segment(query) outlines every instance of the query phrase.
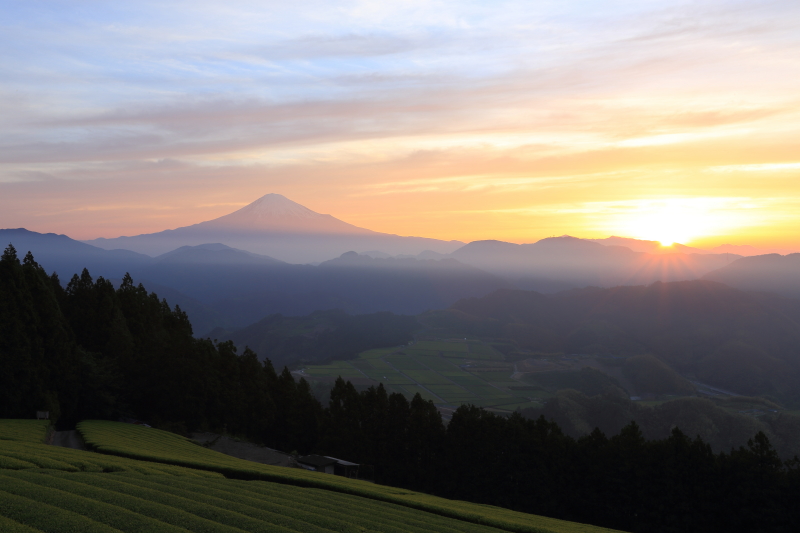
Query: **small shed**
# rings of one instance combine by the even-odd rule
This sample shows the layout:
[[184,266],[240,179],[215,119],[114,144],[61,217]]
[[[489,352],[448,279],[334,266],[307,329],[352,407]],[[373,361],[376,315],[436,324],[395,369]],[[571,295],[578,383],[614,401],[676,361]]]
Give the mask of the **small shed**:
[[335,472],[335,467],[337,460],[322,456],[316,455],[309,455],[298,458],[297,461],[298,465],[306,469],[325,473],[334,474]]
[[324,456],[328,459],[336,460],[334,467],[334,474],[345,477],[357,479],[359,472],[359,464],[351,462],[346,461],[328,456]]
[[49,411],[37,411],[36,416],[37,421],[41,419],[45,420],[49,420]]

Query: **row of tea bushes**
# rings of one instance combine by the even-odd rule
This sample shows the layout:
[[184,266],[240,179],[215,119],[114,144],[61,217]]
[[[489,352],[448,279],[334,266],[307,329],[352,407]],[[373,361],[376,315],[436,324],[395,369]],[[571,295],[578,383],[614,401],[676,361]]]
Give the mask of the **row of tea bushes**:
[[5,440],[34,443],[44,443],[45,438],[50,424],[48,420],[1,419],[0,419],[0,440]]
[[[48,424],[36,421],[0,421],[0,434],[17,439],[0,439],[0,532],[143,532],[147,531],[250,532],[337,532],[488,533],[501,530],[546,533],[597,533],[608,530],[463,502],[447,500],[405,490],[296,469],[273,467],[236,459],[202,447],[178,435],[134,425],[95,421],[81,423],[79,428],[92,447],[104,453],[68,449],[42,444]],[[229,474],[240,479],[225,478],[221,472]]]
[[[82,421],[77,427],[89,447],[98,452],[130,458],[222,473],[228,478],[243,480],[261,480],[300,487],[321,489],[398,505],[474,524],[515,532],[592,533],[611,530],[603,528],[512,511],[496,507],[446,499],[402,489],[308,471],[264,465],[227,456],[202,447],[185,437],[159,430],[136,425],[104,421]],[[361,499],[359,505],[365,505]]]

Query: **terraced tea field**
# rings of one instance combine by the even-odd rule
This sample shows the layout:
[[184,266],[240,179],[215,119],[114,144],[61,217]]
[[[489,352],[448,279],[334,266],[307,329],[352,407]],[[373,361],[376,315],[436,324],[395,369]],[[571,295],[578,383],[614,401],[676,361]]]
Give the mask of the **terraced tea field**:
[[86,452],[44,444],[43,441],[49,422],[30,420],[1,420],[0,425],[0,470],[48,469],[69,472],[93,472],[98,473],[127,472],[151,475],[159,474],[201,477],[221,477],[221,475],[206,471],[179,467],[172,464],[161,464],[153,462],[134,461],[117,457]]
[[50,422],[46,420],[3,420],[0,433],[0,440],[5,440],[36,443],[43,443],[45,439]]
[[330,475],[258,464],[226,456],[202,447],[183,437],[151,428],[104,421],[83,421],[78,427],[88,445],[102,453],[52,447],[41,443],[48,425],[38,421],[0,421],[0,457],[10,461],[0,466],[0,531],[7,532],[216,532],[226,533],[259,532],[464,532],[486,533],[504,531],[570,533],[599,533],[611,530],[508,511],[504,509],[449,500]]
[[440,406],[454,407],[467,403],[501,411],[511,411],[519,407],[539,405],[538,401],[551,395],[539,391],[535,395],[529,390],[512,389],[508,387],[521,384],[512,379],[514,364],[504,363],[502,355],[489,345],[473,341],[420,341],[410,346],[393,349],[370,350],[359,355],[358,359],[347,361],[337,361],[327,365],[309,365],[300,373],[309,380],[341,377],[347,380],[368,378],[384,384],[388,391],[402,393],[410,399],[416,393]]

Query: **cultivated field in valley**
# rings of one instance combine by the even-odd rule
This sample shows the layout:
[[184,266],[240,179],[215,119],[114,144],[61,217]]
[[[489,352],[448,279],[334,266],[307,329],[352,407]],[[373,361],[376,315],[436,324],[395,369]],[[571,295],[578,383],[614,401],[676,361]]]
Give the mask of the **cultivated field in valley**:
[[454,407],[468,403],[499,411],[512,411],[519,407],[540,406],[540,400],[551,396],[543,391],[517,390],[512,388],[522,384],[512,378],[515,373],[514,364],[503,362],[503,356],[490,345],[474,341],[453,340],[449,341],[420,341],[408,346],[391,349],[370,350],[349,361],[338,361],[325,365],[309,365],[300,373],[309,380],[341,377],[346,380],[367,378],[384,384],[388,391],[402,393],[410,399],[416,393],[440,406]]

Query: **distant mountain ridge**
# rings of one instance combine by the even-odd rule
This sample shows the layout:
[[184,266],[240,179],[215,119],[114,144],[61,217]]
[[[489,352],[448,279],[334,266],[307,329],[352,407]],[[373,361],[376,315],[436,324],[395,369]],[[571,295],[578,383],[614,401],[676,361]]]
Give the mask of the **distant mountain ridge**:
[[196,246],[184,246],[154,258],[155,263],[164,263],[220,264],[284,264],[284,262],[266,256],[232,248],[219,243],[210,243]]
[[604,239],[587,239],[593,242],[607,246],[619,246],[626,247],[636,252],[642,252],[656,254],[683,253],[688,254],[696,253],[697,254],[704,254],[717,253],[707,250],[683,245],[679,243],[675,243],[669,246],[664,246],[658,241],[643,240],[639,239],[612,236]]
[[[414,255],[389,256],[368,246],[372,251],[362,255],[351,250],[319,263],[329,273],[322,276],[314,269],[288,268],[292,265],[270,256],[212,241],[195,245],[182,245],[155,257],[124,250],[106,250],[59,235],[34,233],[23,229],[0,230],[0,238],[15,245],[23,256],[29,249],[48,271],[58,270],[64,282],[86,267],[94,275],[118,280],[128,271],[139,280],[170,287],[205,304],[228,301],[218,312],[236,314],[235,324],[245,324],[263,317],[260,313],[305,314],[318,309],[341,307],[354,312],[390,311],[408,313],[418,312],[419,306],[452,303],[451,299],[466,296],[466,279],[472,279],[482,290],[491,290],[505,286],[550,293],[590,286],[607,287],[699,279],[703,277],[728,283],[737,288],[772,291],[786,294],[799,292],[800,280],[792,260],[779,256],[757,256],[743,259],[733,254],[657,253],[636,252],[627,247],[600,243],[568,236],[547,238],[531,244],[517,244],[500,241],[474,241],[446,254],[426,250]],[[432,283],[441,289],[447,278],[460,279],[460,288],[440,299],[421,295],[418,286],[406,288],[407,295],[399,300],[399,295],[374,286],[387,299],[366,304],[360,295],[355,301],[339,289],[333,290],[322,281],[338,279],[333,270],[350,272],[346,276],[348,286],[359,276],[364,280],[372,278],[389,284],[400,279],[405,283]],[[271,199],[244,215],[248,220],[260,216],[267,222],[285,206],[290,215],[314,220],[327,219],[295,204]],[[315,245],[317,234],[311,240],[284,236],[297,247]],[[267,299],[263,305],[255,305],[256,293]],[[784,266],[778,269],[764,266],[776,262]],[[240,218],[228,219],[230,225],[240,224]],[[354,244],[333,239],[337,245]],[[254,284],[251,288],[245,286],[247,280]]]
[[604,245],[594,241],[567,236],[545,238],[533,244],[517,244],[498,241],[477,241],[469,243],[450,254],[452,258],[494,274],[503,276],[513,281],[517,287],[551,293],[572,288],[591,286],[608,287],[622,285],[646,285],[656,281],[679,281],[697,279],[734,261],[739,257],[731,254],[659,253],[636,252],[627,247]]
[[[93,276],[119,280],[128,271],[147,287],[170,287],[172,304],[181,301],[204,332],[216,326],[231,327],[247,325],[270,314],[303,315],[318,310],[339,308],[351,313],[391,312],[409,314],[448,306],[460,298],[484,295],[501,287],[534,290],[548,294],[585,287],[614,287],[702,279],[719,281],[740,289],[775,292],[787,296],[800,296],[800,255],[766,255],[742,258],[736,254],[640,252],[619,244],[651,246],[653,241],[634,241],[618,238],[595,241],[567,236],[547,238],[527,245],[497,241],[477,241],[458,247],[445,254],[428,249],[429,240],[391,236],[374,232],[351,235],[313,233],[258,233],[258,226],[275,228],[274,218],[308,220],[306,227],[343,227],[332,217],[321,215],[277,195],[269,195],[258,202],[207,224],[222,229],[214,236],[241,237],[239,247],[213,239],[194,245],[181,244],[155,257],[122,249],[107,250],[57,234],[42,234],[22,229],[0,230],[3,245],[12,242],[22,257],[29,249],[48,272],[57,271],[63,284],[86,267]],[[290,248],[322,257],[317,266],[290,264],[269,254],[255,252],[244,246],[255,243],[269,249],[284,242]],[[416,253],[391,255],[381,250],[385,243],[416,247]],[[256,233],[235,230],[245,223]],[[198,240],[210,235],[206,232],[193,235]],[[347,246],[344,253],[333,254],[333,250]],[[370,251],[361,255],[356,245]],[[169,244],[169,238],[158,245]]]
[[107,250],[72,239],[67,236],[53,233],[42,234],[22,228],[0,230],[0,247],[4,249],[10,244],[14,246],[21,258],[29,251],[33,253],[35,260],[41,264],[50,272],[56,270],[62,277],[81,272],[83,268],[89,268],[97,275],[108,277],[122,277],[126,271],[152,262],[153,258],[146,255],[123,249],[115,249]]
[[104,250],[62,235],[42,234],[22,229],[0,230],[0,238],[4,248],[11,242],[22,258],[29,250],[48,273],[57,272],[63,285],[86,268],[94,278],[102,276],[117,283],[128,272],[135,282],[166,296],[170,305],[180,304],[188,314],[198,335],[217,327],[243,327],[276,312],[291,316],[306,315],[318,310],[339,309],[358,314],[386,311],[413,315],[425,310],[445,307],[465,296],[479,296],[508,285],[504,279],[448,258],[442,260],[390,259],[374,259],[351,252],[317,266],[289,264],[270,257],[216,243],[180,247],[154,258],[126,250]]
[[156,233],[107,239],[103,238],[84,241],[95,246],[106,249],[122,248],[153,256],[164,254],[183,246],[195,246],[208,243],[221,243],[230,247],[268,256],[290,263],[308,263],[326,261],[349,251],[380,250],[390,255],[407,254],[415,255],[427,250],[443,253],[448,253],[465,244],[458,241],[447,241],[418,237],[407,237],[377,232],[349,224],[330,215],[317,213],[279,194],[268,194],[237,211],[209,221]]
[[770,254],[742,258],[726,266],[705,275],[704,279],[720,282],[733,287],[744,290],[772,292],[793,297],[800,297],[800,253],[786,255]]

